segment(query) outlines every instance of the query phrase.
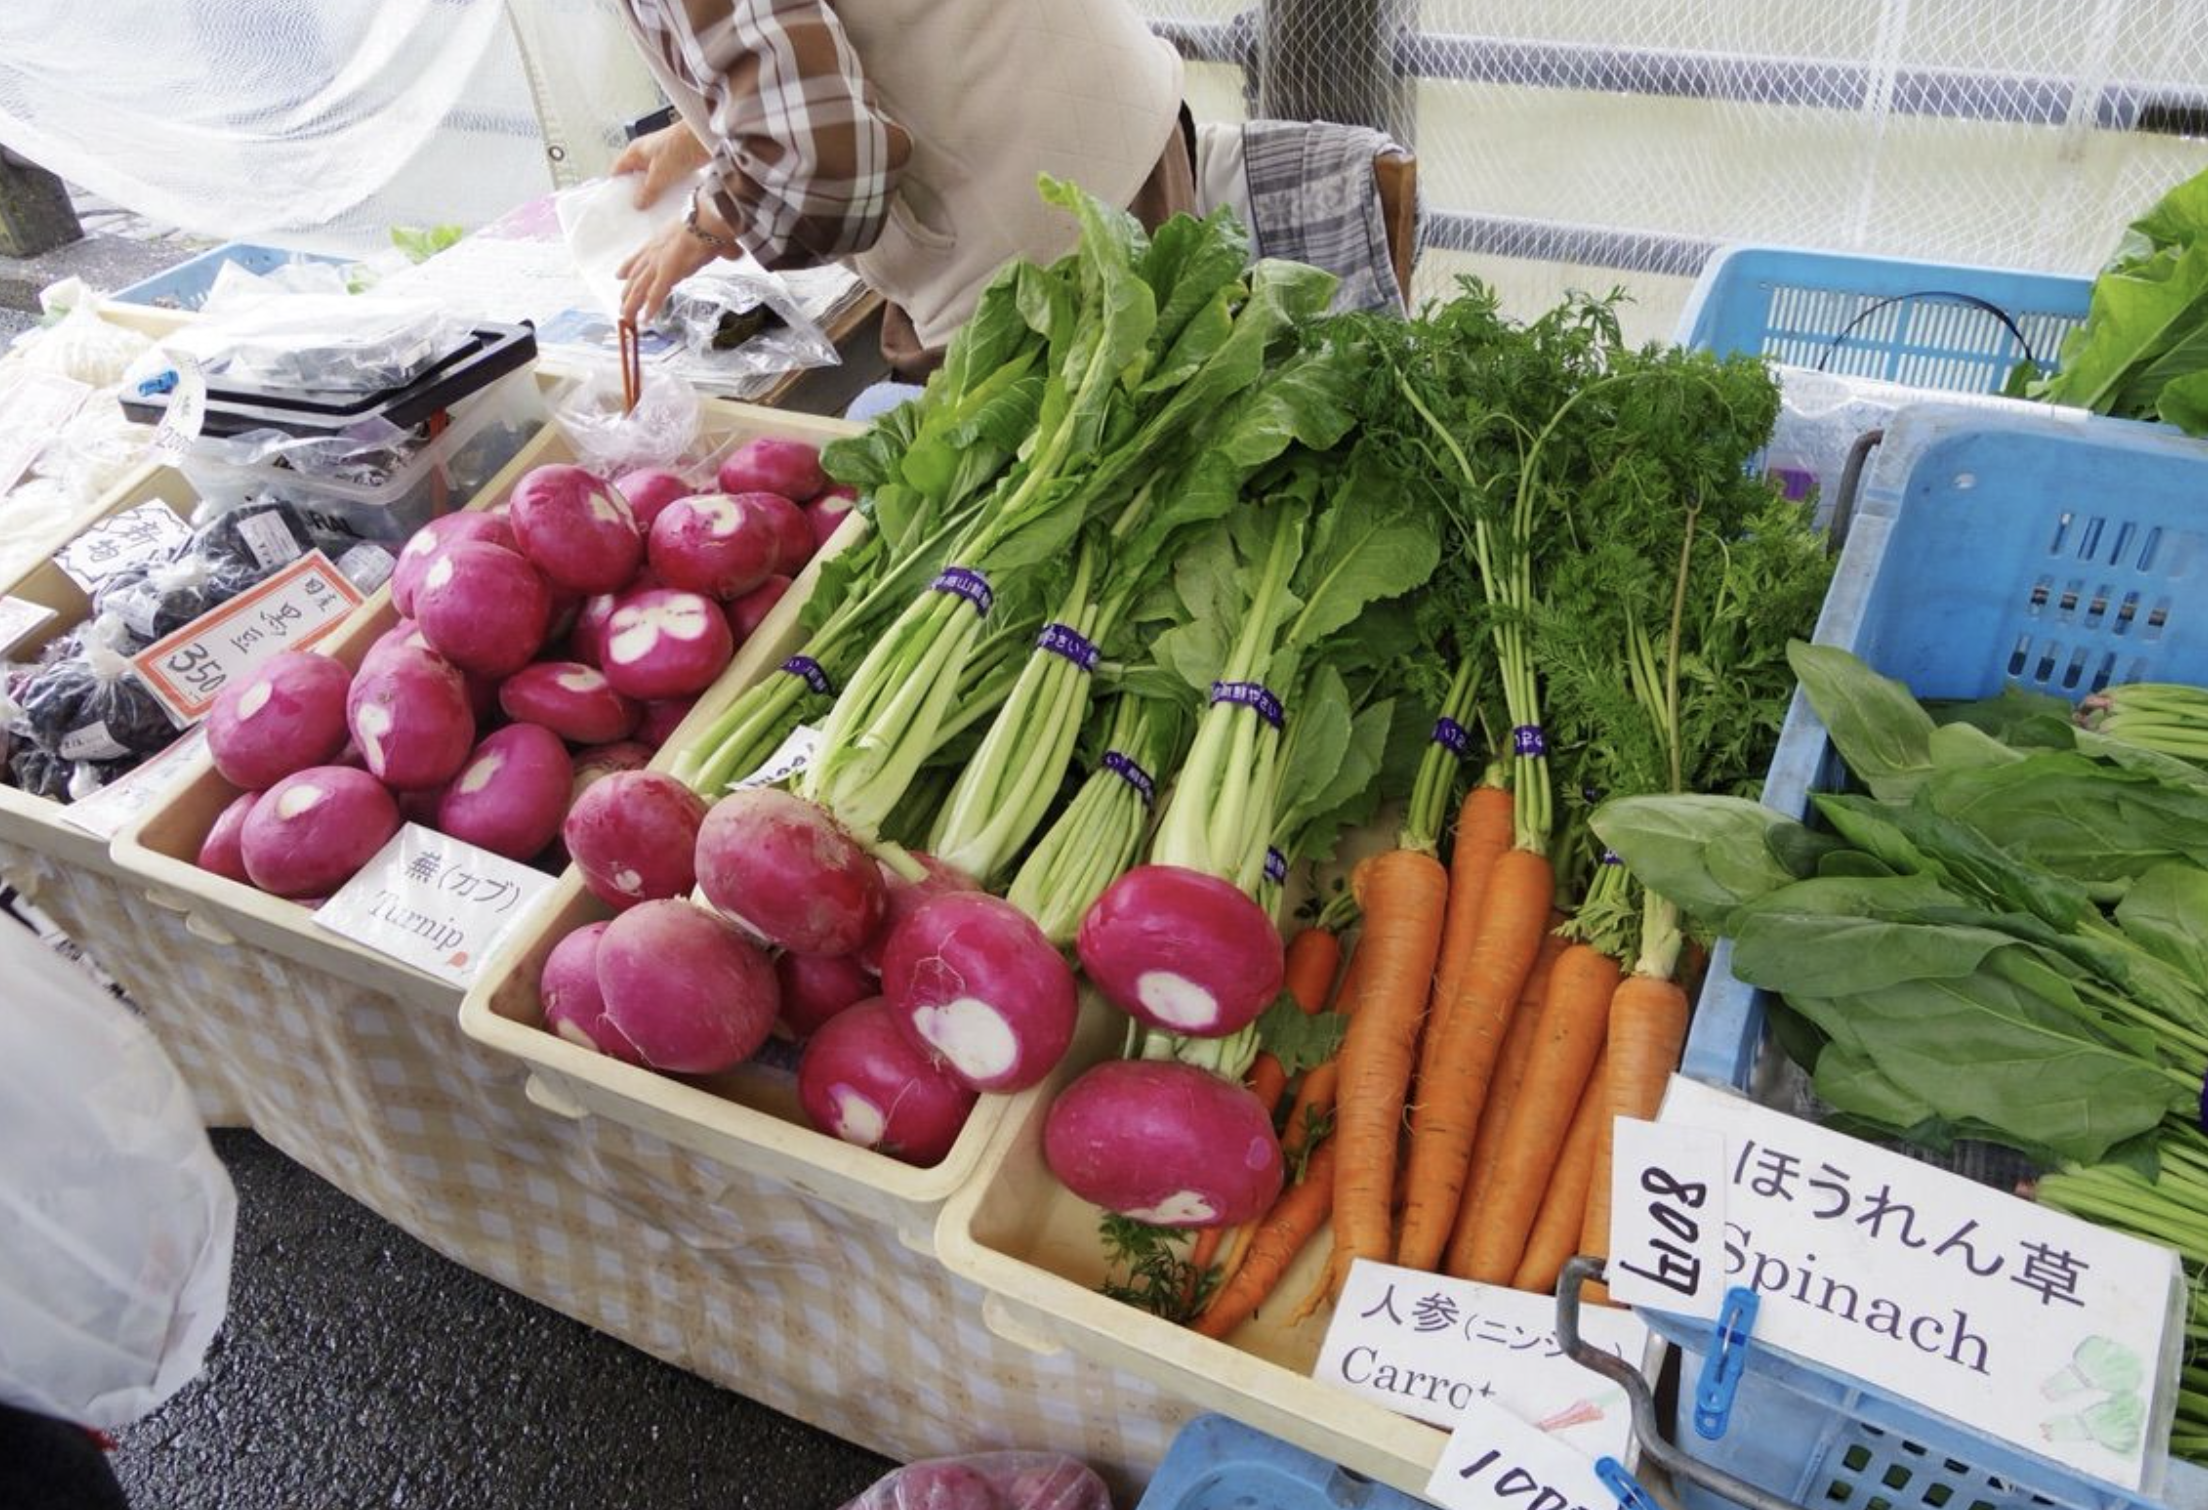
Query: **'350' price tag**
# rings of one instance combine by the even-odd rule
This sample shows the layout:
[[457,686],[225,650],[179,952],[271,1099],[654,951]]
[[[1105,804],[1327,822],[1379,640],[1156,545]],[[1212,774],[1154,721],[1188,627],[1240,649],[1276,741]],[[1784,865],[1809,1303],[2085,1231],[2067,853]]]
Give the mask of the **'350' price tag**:
[[306,556],[140,652],[131,661],[136,674],[181,726],[202,718],[225,686],[252,673],[262,663],[280,652],[305,648],[337,628],[364,597],[319,550]]

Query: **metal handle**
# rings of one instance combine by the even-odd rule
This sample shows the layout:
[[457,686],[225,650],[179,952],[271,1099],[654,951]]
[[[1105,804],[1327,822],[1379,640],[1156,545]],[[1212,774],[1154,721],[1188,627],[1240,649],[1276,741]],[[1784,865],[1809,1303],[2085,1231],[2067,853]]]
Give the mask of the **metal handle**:
[[1586,1342],[1579,1329],[1582,1284],[1601,1281],[1606,1270],[1603,1260],[1583,1255],[1568,1259],[1559,1278],[1557,1293],[1557,1338],[1572,1360],[1612,1381],[1624,1391],[1631,1406],[1632,1430],[1644,1454],[1677,1481],[1690,1482],[1747,1510],[1804,1510],[1796,1502],[1768,1491],[1692,1457],[1674,1445],[1664,1433],[1653,1391],[1639,1368]]

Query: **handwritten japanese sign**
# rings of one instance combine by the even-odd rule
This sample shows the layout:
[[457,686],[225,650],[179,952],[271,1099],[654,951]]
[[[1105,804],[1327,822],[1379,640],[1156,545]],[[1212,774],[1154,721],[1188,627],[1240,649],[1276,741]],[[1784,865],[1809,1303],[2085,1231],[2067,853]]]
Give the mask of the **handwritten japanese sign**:
[[1622,1117],[1615,1119],[1608,1280],[1612,1298],[1626,1305],[1652,1305],[1668,1311],[1713,1319],[1721,1312],[1727,1281],[1722,1274],[1726,1189],[1723,1139],[1705,1130]]
[[314,915],[319,925],[457,986],[469,985],[485,959],[555,883],[552,876],[417,825],[405,825],[367,865]]
[[1995,1189],[1676,1076],[1659,1117],[1668,1126],[1705,1129],[1722,1137],[1727,1151],[1724,1281],[1760,1293],[1756,1340],[1817,1360],[2024,1448],[2150,1496],[2156,1494],[2179,1331],[2174,1321],[2182,1281],[2175,1253],[2054,1212]]
[[162,554],[190,536],[189,525],[167,503],[157,501],[138,505],[92,525],[54,555],[54,564],[89,594],[109,578]]
[[278,652],[306,648],[339,626],[347,613],[363,601],[361,593],[317,550],[143,650],[131,662],[137,675],[163,706],[182,723],[203,717],[225,685],[247,675]]
[[1447,1510],[1617,1510],[1619,1499],[1597,1475],[1593,1455],[1531,1425],[1488,1400],[1474,1400],[1462,1413],[1428,1483],[1426,1497]]
[[[1487,1401],[1588,1454],[1621,1454],[1627,1445],[1628,1411],[1623,1391],[1569,1359],[1555,1336],[1555,1302],[1547,1297],[1361,1260],[1355,1263],[1321,1349],[1314,1376],[1432,1425],[1453,1428],[1469,1404]],[[1624,1311],[1590,1308],[1582,1311],[1582,1334],[1596,1346],[1638,1365],[1648,1343],[1646,1326]]]
[[0,378],[0,496],[10,491],[92,393],[91,386],[67,376],[19,366]]
[[756,771],[730,784],[732,790],[776,785],[807,769],[818,756],[822,741],[822,732],[817,726],[799,724]]
[[0,655],[5,653],[54,617],[55,611],[45,605],[12,596],[0,596]]
[[[198,361],[187,354],[174,353],[175,371],[166,409],[149,446],[149,455],[169,466],[180,466],[190,454],[204,426],[208,399],[207,382]],[[155,385],[149,384],[141,386],[141,393]]]

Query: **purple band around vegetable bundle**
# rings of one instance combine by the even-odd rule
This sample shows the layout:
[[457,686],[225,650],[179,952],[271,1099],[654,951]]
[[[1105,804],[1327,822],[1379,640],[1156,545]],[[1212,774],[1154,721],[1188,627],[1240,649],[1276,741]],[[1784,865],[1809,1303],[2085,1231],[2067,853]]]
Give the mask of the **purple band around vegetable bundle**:
[[1623,857],[1613,850],[1606,848],[1599,857],[1599,864],[1606,866],[1619,866],[1624,864]]
[[1520,725],[1513,729],[1513,742],[1514,752],[1521,757],[1543,757],[1549,752],[1542,729],[1535,725]]
[[1277,885],[1285,883],[1288,872],[1288,866],[1286,858],[1278,848],[1268,847],[1264,864],[1264,873],[1267,879]]
[[1469,731],[1453,719],[1444,716],[1436,720],[1431,736],[1432,742],[1442,746],[1461,758],[1469,756],[1472,751],[1472,741]]
[[986,579],[979,571],[959,566],[952,566],[944,569],[930,586],[933,590],[951,593],[963,598],[976,607],[979,614],[986,616],[993,605],[993,593]]
[[1136,791],[1146,806],[1154,803],[1155,783],[1150,774],[1138,763],[1118,750],[1107,750],[1102,757],[1101,766],[1121,778]]
[[1051,623],[1044,627],[1036,643],[1039,649],[1055,654],[1067,660],[1084,672],[1093,672],[1099,658],[1098,648],[1070,626],[1060,623]]
[[782,671],[804,680],[810,689],[819,695],[828,696],[833,694],[832,682],[818,662],[806,656],[797,655],[789,658],[780,666]]
[[1230,703],[1251,707],[1272,727],[1279,730],[1284,724],[1284,709],[1280,699],[1261,683],[1215,681],[1211,685],[1210,698],[1211,704]]

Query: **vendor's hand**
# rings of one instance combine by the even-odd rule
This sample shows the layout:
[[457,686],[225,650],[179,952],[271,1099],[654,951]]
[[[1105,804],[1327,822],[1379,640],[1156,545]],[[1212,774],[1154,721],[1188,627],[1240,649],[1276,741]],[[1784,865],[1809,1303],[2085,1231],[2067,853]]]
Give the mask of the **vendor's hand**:
[[612,163],[613,175],[642,174],[634,199],[637,209],[648,209],[671,186],[683,180],[707,162],[710,154],[684,121],[679,121],[633,140]]
[[692,234],[678,221],[666,226],[621,265],[616,274],[624,280],[622,316],[642,327],[658,314],[672,288],[717,258],[712,246]]

